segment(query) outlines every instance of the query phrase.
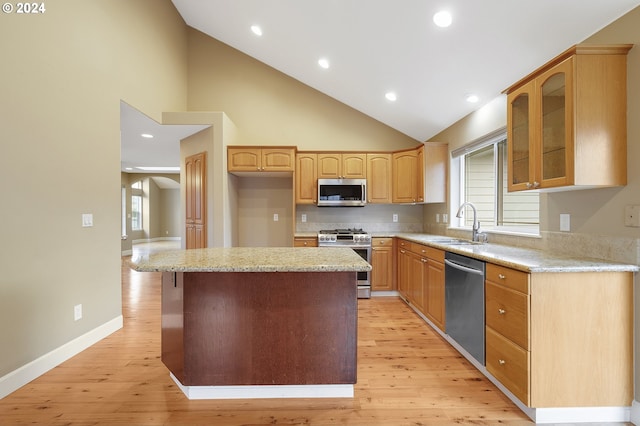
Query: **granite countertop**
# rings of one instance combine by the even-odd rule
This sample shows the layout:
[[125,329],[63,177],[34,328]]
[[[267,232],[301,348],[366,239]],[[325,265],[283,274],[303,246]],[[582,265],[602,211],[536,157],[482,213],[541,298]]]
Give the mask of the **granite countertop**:
[[530,273],[545,272],[635,272],[640,270],[639,266],[595,259],[564,256],[540,250],[531,249],[488,243],[453,244],[439,241],[446,239],[457,239],[439,235],[404,233],[398,233],[393,236],[455,253]]
[[287,247],[263,247],[257,248],[235,247],[233,248],[213,248],[182,250],[176,250],[144,255],[132,258],[131,263],[134,270],[141,272],[158,272],[162,271],[175,272],[317,272],[370,271],[372,267],[350,248],[326,247],[299,248]]
[[[515,247],[500,244],[484,243],[458,244],[443,242],[445,240],[460,240],[456,238],[440,235],[398,232],[373,232],[371,237],[395,237],[422,244],[514,269],[530,273],[541,272],[639,272],[640,268],[638,265],[620,263],[597,259],[565,256],[540,250]],[[295,236],[302,236],[297,232]]]

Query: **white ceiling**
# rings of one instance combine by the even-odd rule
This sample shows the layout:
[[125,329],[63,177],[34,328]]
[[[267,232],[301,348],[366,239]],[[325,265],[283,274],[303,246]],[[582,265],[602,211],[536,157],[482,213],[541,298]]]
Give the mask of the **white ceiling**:
[[[499,96],[504,89],[558,54],[591,35],[640,4],[639,0],[296,0],[171,0],[187,24],[356,109],[419,141],[425,141],[463,117]],[[127,109],[123,108],[122,146],[124,162],[142,161],[133,154],[144,152],[143,161],[160,163],[158,145],[129,147],[131,133],[127,126]],[[453,24],[447,29],[435,27],[432,15],[443,8],[453,13]],[[321,69],[316,62],[322,56],[332,63],[329,69]],[[471,93],[478,95],[481,100],[475,104],[466,103],[465,96]],[[250,30],[251,25],[261,25],[264,35],[258,38]],[[384,94],[389,91],[397,92],[397,102],[386,101]]]
[[[162,125],[121,100],[120,110],[121,120],[121,171],[129,173],[154,173],[139,169],[136,167],[180,167],[180,140],[207,127],[202,125]],[[154,135],[152,139],[143,138],[142,134]]]

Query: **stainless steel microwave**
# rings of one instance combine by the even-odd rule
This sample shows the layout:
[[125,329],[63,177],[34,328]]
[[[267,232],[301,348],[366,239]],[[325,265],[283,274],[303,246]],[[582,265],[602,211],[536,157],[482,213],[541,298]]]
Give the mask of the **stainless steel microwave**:
[[351,206],[360,207],[366,205],[366,179],[318,179],[318,206]]

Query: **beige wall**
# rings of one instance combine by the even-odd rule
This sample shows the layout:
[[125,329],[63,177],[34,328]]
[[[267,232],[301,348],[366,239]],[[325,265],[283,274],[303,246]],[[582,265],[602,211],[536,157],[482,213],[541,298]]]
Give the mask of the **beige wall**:
[[[120,256],[120,101],[124,100],[152,117],[159,118],[162,111],[186,109],[187,28],[169,1],[66,0],[47,3],[46,13],[40,16],[2,15],[0,27],[0,50],[3,56],[0,72],[0,125],[3,140],[0,158],[0,189],[5,205],[0,223],[2,241],[0,294],[0,377],[101,325],[121,315]],[[94,213],[94,227],[81,227],[82,213]],[[83,303],[83,320],[73,322],[73,306]]]
[[[249,177],[239,177],[238,182],[238,246],[245,247],[256,247],[267,246],[276,247],[291,246],[293,239],[293,179],[289,177],[273,178]],[[274,214],[278,214],[278,221],[274,221]]]

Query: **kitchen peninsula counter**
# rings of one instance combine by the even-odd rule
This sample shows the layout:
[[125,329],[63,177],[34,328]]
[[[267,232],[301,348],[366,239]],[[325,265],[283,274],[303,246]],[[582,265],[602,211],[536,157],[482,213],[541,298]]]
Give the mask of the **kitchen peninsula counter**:
[[371,266],[350,248],[284,248],[215,248],[171,251],[141,256],[132,260],[133,269],[144,272],[162,272],[162,360],[181,389],[191,399],[222,398],[323,397],[351,397],[356,380],[357,306],[356,272],[370,270]]

